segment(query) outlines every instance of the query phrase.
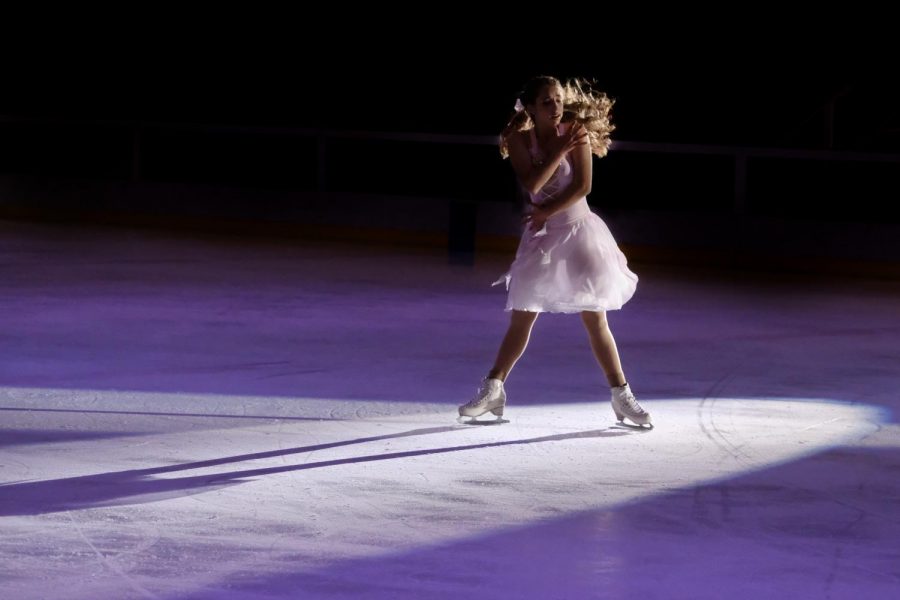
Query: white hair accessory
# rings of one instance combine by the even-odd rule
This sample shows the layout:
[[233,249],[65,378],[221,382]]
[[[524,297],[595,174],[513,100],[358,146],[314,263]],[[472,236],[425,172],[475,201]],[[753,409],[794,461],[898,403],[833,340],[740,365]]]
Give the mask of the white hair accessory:
[[525,108],[520,99],[517,98],[516,102],[514,106],[514,109],[517,113],[520,112]]

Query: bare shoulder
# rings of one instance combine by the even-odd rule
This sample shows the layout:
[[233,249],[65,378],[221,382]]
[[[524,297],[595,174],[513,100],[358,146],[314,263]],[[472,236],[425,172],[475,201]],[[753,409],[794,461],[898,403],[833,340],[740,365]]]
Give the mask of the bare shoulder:
[[529,130],[524,130],[522,131],[515,131],[509,136],[508,141],[510,145],[515,145],[518,147],[527,147],[528,143],[529,134]]
[[507,139],[507,143],[510,153],[524,157],[531,155],[530,147],[531,143],[530,138],[530,130],[513,132]]

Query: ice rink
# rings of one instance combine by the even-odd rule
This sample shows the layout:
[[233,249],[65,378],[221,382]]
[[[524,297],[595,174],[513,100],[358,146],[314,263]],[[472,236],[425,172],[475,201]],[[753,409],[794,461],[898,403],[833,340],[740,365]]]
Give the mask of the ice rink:
[[632,264],[640,280],[633,301],[608,316],[629,382],[656,425],[651,431],[616,423],[607,388],[578,315],[541,315],[528,348],[507,382],[506,424],[458,424],[456,406],[470,399],[493,359],[508,319],[503,288],[490,286],[513,258],[503,254],[479,255],[474,265],[451,264],[443,252],[390,247],[275,241],[7,222],[0,224],[0,599],[205,599],[711,599],[730,598],[889,599],[900,595],[900,281],[719,271]]

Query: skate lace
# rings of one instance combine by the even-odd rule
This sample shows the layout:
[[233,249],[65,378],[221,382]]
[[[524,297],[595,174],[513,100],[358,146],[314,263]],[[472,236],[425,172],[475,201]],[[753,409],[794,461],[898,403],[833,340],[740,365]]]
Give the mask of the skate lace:
[[482,386],[477,389],[476,396],[465,405],[467,407],[475,407],[480,405],[484,403],[488,400],[491,391],[490,387],[486,386]]
[[630,393],[627,393],[623,395],[622,399],[627,406],[635,413],[642,414],[646,411],[638,404],[634,395]]

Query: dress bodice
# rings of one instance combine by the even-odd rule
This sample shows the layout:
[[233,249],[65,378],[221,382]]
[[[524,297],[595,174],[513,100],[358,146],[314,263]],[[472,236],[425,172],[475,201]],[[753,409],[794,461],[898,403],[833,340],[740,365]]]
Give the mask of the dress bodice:
[[[572,180],[573,174],[572,167],[567,155],[560,162],[555,172],[547,182],[538,192],[530,194],[532,201],[537,204],[540,204],[556,195],[559,192],[566,188]],[[531,129],[529,151],[533,162],[538,162],[542,161],[546,158],[539,147],[534,129]]]
[[[567,154],[561,160],[556,170],[542,188],[535,193],[529,193],[532,202],[539,205],[551,199],[569,186],[573,178],[573,168]],[[547,221],[549,225],[568,223],[586,216],[590,209],[585,196],[569,205],[566,209],[555,214]],[[544,161],[545,157],[539,147],[534,129],[531,129],[529,151],[533,162]]]

